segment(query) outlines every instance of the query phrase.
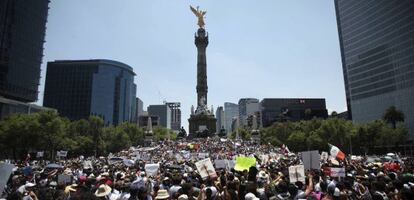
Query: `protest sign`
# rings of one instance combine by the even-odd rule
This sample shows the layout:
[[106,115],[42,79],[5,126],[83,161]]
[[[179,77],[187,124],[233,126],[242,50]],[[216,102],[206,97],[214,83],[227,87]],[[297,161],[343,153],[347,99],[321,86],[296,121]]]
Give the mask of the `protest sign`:
[[254,157],[250,157],[238,156],[240,157],[236,157],[236,163],[234,167],[235,170],[240,171],[249,170],[250,167],[256,165],[256,158]]
[[1,163],[0,166],[0,197],[3,192],[5,186],[12,172],[14,167],[15,167],[14,165],[5,163]]
[[262,164],[266,164],[269,160],[269,155],[265,154],[261,154],[263,155],[260,155],[260,159]]
[[301,156],[304,166],[306,170],[311,169],[315,169],[319,170],[320,168],[320,159],[321,157],[318,151],[316,149],[315,151],[311,151],[301,152]]
[[226,167],[226,163],[227,165],[226,160],[215,160],[215,168],[218,169],[225,169]]
[[305,183],[305,170],[304,165],[298,165],[294,166],[291,166],[288,168],[289,172],[289,178],[291,183],[295,183],[299,181],[303,183]]
[[234,168],[236,163],[235,164],[235,160],[227,160],[227,166],[226,166],[228,171],[229,170],[230,170]]
[[150,155],[147,153],[143,152],[141,155],[140,159],[144,161],[148,161],[150,159]]
[[44,152],[42,151],[38,152],[37,151],[36,157],[39,158],[43,158],[44,156]]
[[123,162],[124,159],[121,157],[112,157],[108,159],[108,164],[112,165],[113,164],[121,162]]
[[200,175],[203,179],[204,179],[210,176],[212,178],[216,178],[217,176],[216,172],[210,159],[211,158],[206,158],[208,159],[204,159],[197,162],[195,164]]
[[88,160],[86,160],[85,162],[84,160],[83,167],[85,169],[93,169],[92,161]]
[[63,185],[72,183],[72,176],[64,174],[59,174],[58,177],[58,183],[59,185]]
[[59,157],[67,157],[67,153],[69,152],[65,151],[57,151],[57,154],[55,154]]
[[321,160],[326,162],[328,160],[329,156],[328,152],[322,152],[321,155]]
[[125,166],[130,167],[134,165],[135,163],[135,161],[128,159],[124,159],[123,162]]
[[208,157],[210,155],[207,153],[198,153],[198,158],[200,159],[204,159]]
[[161,166],[157,163],[158,164],[145,164],[145,168],[144,166],[146,174],[149,176],[155,177],[157,175],[159,167]]
[[330,176],[333,177],[345,177],[345,168],[330,168]]

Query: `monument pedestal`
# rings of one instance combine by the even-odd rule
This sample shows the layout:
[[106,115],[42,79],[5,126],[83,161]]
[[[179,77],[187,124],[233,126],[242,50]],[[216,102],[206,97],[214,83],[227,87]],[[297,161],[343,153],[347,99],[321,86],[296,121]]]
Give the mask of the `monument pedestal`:
[[216,132],[216,121],[217,121],[214,115],[204,114],[201,114],[197,115],[191,115],[189,119],[188,118],[189,124],[189,137],[192,138],[198,138],[213,137]]

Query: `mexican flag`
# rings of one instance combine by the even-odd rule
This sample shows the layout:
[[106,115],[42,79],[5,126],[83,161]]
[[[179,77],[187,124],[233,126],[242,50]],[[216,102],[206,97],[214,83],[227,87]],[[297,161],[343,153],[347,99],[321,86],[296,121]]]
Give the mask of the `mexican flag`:
[[344,160],[345,158],[345,154],[337,147],[331,144],[328,144],[330,148],[330,155],[340,160]]

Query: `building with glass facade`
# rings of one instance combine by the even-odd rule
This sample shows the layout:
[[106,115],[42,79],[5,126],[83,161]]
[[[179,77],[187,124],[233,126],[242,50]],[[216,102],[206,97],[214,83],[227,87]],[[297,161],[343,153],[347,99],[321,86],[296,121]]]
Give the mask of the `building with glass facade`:
[[171,112],[171,125],[170,125],[172,130],[177,132],[180,131],[181,127],[181,115],[180,102],[167,102],[166,105],[170,108]]
[[[298,121],[308,119],[310,119],[314,117],[319,118],[328,118],[328,113],[326,107],[325,99],[311,99],[305,98],[301,99],[289,98],[265,98],[260,102],[261,108],[262,127],[267,127],[278,121]],[[306,110],[310,110],[307,115]]]
[[147,109],[148,113],[148,116],[152,117],[156,117],[155,116],[159,118],[159,126],[166,128],[171,129],[171,109],[167,104],[164,104],[160,105],[149,105]]
[[354,122],[361,123],[382,118],[386,109],[391,106],[395,106],[405,114],[405,122],[410,132],[411,138],[414,139],[414,1],[406,0],[399,1],[377,0],[335,0],[335,4],[342,60],[342,66],[345,84],[348,112]]
[[122,122],[129,121],[134,121],[136,109],[136,86],[134,83],[134,76],[136,75],[131,67],[123,63],[111,60],[99,59],[94,60],[67,60],[48,62],[45,85],[44,106],[57,109],[61,116],[67,117],[72,120],[85,119],[91,115],[100,116],[104,120],[107,125],[111,124],[115,125]]
[[9,115],[15,113],[24,113],[29,114],[38,112],[43,111],[55,111],[57,110],[53,109],[36,105],[31,103],[26,103],[19,101],[17,101],[0,97],[0,120]]
[[259,100],[255,98],[243,98],[238,101],[239,108],[239,118],[240,126],[247,126],[247,120],[249,116],[254,115],[254,113],[258,112],[260,108],[259,104]]
[[223,127],[224,129],[224,120],[225,122],[224,115],[224,110],[223,106],[218,106],[216,110],[216,120],[217,118],[216,127],[216,131],[218,134]]
[[49,0],[38,0],[34,1],[16,0],[1,0],[0,3],[0,96],[13,100],[25,102],[33,102],[37,100],[38,96],[38,88],[40,77],[41,64],[43,56],[43,48],[48,11]]
[[233,119],[238,118],[239,114],[239,105],[234,103],[229,102],[225,102],[224,105],[224,126],[226,130],[227,134],[230,134],[232,130],[232,125]]

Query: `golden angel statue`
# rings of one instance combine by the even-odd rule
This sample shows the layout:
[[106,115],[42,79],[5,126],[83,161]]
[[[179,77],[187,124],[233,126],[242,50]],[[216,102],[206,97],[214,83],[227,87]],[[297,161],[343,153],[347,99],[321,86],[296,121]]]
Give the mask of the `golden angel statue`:
[[191,11],[195,14],[198,19],[198,24],[200,28],[204,28],[205,23],[204,22],[204,16],[206,13],[206,11],[199,10],[199,6],[197,6],[197,9],[196,9],[190,5],[190,7]]

